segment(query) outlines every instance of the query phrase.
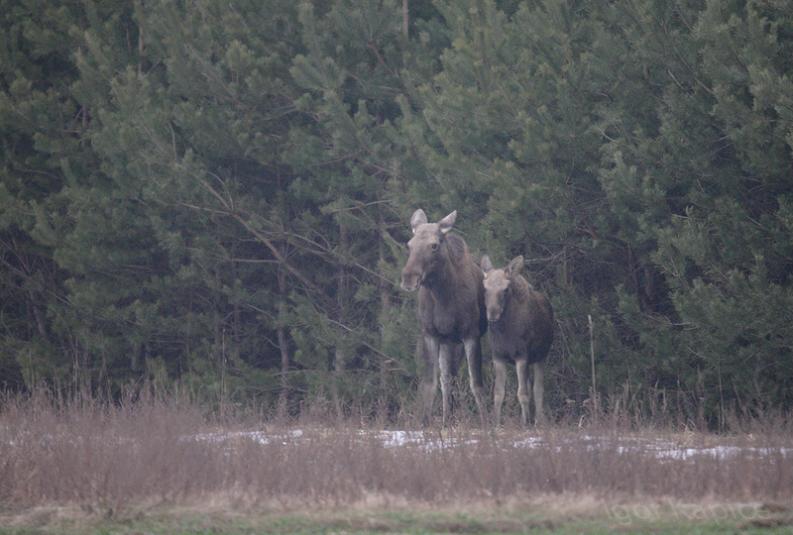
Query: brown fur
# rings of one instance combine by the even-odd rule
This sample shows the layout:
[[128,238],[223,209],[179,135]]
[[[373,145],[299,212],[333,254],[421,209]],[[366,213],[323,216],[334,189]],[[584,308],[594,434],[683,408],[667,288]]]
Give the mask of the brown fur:
[[505,269],[494,269],[486,255],[482,260],[482,268],[485,273],[484,285],[487,318],[489,322],[489,336],[494,364],[496,379],[494,399],[496,422],[500,424],[500,412],[503,401],[507,362],[514,362],[518,377],[518,396],[521,406],[523,424],[528,422],[529,398],[526,390],[528,377],[528,365],[532,365],[534,378],[533,389],[537,421],[541,422],[544,418],[542,403],[543,393],[543,365],[551,345],[553,336],[553,313],[550,303],[543,294],[533,289],[520,272],[523,265],[523,257],[516,257]]
[[[449,232],[456,218],[456,211],[437,223],[428,223],[422,210],[417,210],[411,219],[414,236],[409,242],[410,254],[402,272],[402,288],[411,291],[418,290],[418,318],[429,358],[439,363],[443,406],[443,425],[447,423],[449,412],[450,379],[455,345],[462,343],[465,349],[469,372],[470,385],[479,408],[480,417],[484,423],[483,386],[481,371],[481,355],[480,338],[486,329],[484,309],[484,291],[482,285],[482,272],[473,260],[463,239]],[[424,387],[425,410],[431,410],[435,387]]]

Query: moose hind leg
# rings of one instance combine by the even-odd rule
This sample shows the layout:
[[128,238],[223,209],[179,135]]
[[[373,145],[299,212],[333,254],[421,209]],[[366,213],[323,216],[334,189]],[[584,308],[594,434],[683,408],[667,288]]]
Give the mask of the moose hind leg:
[[486,408],[484,404],[484,389],[481,365],[482,358],[480,341],[478,337],[475,337],[464,340],[464,344],[469,373],[470,386],[476,402],[480,418],[480,423],[484,428],[486,416]]
[[536,414],[535,417],[535,425],[543,425],[545,422],[545,418],[543,406],[544,388],[544,362],[540,361],[532,365],[533,371],[533,394]]

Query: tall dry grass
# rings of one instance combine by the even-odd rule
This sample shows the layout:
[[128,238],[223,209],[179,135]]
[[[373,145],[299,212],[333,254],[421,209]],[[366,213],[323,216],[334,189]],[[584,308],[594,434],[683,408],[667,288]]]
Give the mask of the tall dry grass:
[[[579,493],[607,497],[670,497],[682,500],[780,501],[793,499],[793,434],[787,420],[755,422],[752,432],[726,436],[653,430],[630,431],[612,422],[581,428],[574,424],[527,432],[512,427],[494,433],[464,424],[443,433],[430,427],[405,446],[386,445],[376,431],[354,420],[324,426],[322,414],[314,413],[313,420],[287,424],[236,414],[220,419],[206,415],[200,406],[178,397],[139,393],[114,403],[81,396],[64,399],[41,390],[28,397],[7,396],[0,407],[0,503],[14,508],[48,504],[74,504],[111,514],[131,506],[187,503],[220,495],[243,503],[288,506],[349,505],[368,500],[444,504],[483,499],[502,499],[548,493]],[[701,455],[685,458],[658,455],[659,440],[680,450],[728,443],[733,449],[729,456]],[[258,437],[238,431],[254,428],[263,431]],[[298,426],[303,434],[289,434]]]

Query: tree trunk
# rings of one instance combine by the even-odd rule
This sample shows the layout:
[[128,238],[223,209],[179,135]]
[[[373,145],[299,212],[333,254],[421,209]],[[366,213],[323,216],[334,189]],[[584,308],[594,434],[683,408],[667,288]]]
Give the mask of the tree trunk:
[[[380,348],[383,349],[383,343],[385,336],[385,327],[388,314],[391,308],[390,292],[388,286],[384,280],[380,279],[378,284],[380,296]],[[379,356],[379,383],[378,416],[385,416],[388,408],[387,390],[388,380],[387,370],[388,366],[388,360]],[[382,211],[378,209],[378,223],[377,234],[375,238],[378,248],[378,255],[379,265],[385,264],[385,248],[383,236],[385,232],[385,222],[383,216]],[[407,0],[404,1],[405,10],[407,5]]]
[[[336,413],[337,418],[341,419],[343,416],[343,405],[340,393],[339,388],[347,357],[344,344],[340,339],[335,345],[331,386],[331,393]],[[338,320],[342,325],[346,325],[347,316],[346,311],[347,281],[348,276],[344,259],[339,265],[337,288],[337,298]],[[348,239],[346,226],[341,221],[339,224],[339,237],[340,251],[342,256],[346,255],[348,248]]]
[[403,22],[402,29],[404,37],[408,39],[409,31],[409,0],[403,0],[402,5],[402,10]]
[[289,388],[288,374],[290,365],[290,357],[286,332],[284,324],[286,313],[286,300],[287,296],[286,275],[284,269],[279,267],[277,274],[279,297],[277,324],[276,330],[281,359],[280,368],[280,391],[278,409],[282,416],[287,416]]

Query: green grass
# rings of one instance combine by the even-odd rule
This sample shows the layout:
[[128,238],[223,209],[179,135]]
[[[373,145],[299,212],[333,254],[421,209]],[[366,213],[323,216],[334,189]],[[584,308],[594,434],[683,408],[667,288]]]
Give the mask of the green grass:
[[[225,513],[221,511],[203,513],[196,509],[136,513],[124,518],[108,519],[93,515],[66,515],[43,512],[0,516],[0,535],[75,535],[80,534],[103,535],[236,535],[265,533],[280,534],[432,534],[453,533],[476,534],[572,533],[698,533],[703,534],[733,532],[772,534],[793,534],[793,506],[636,504],[611,506],[597,502],[585,507],[575,506],[575,498],[566,498],[560,504],[546,503],[519,506],[479,505],[469,508],[432,510],[424,506],[413,509],[405,507],[390,510],[377,507],[318,511]],[[12,518],[15,526],[1,526]]]

